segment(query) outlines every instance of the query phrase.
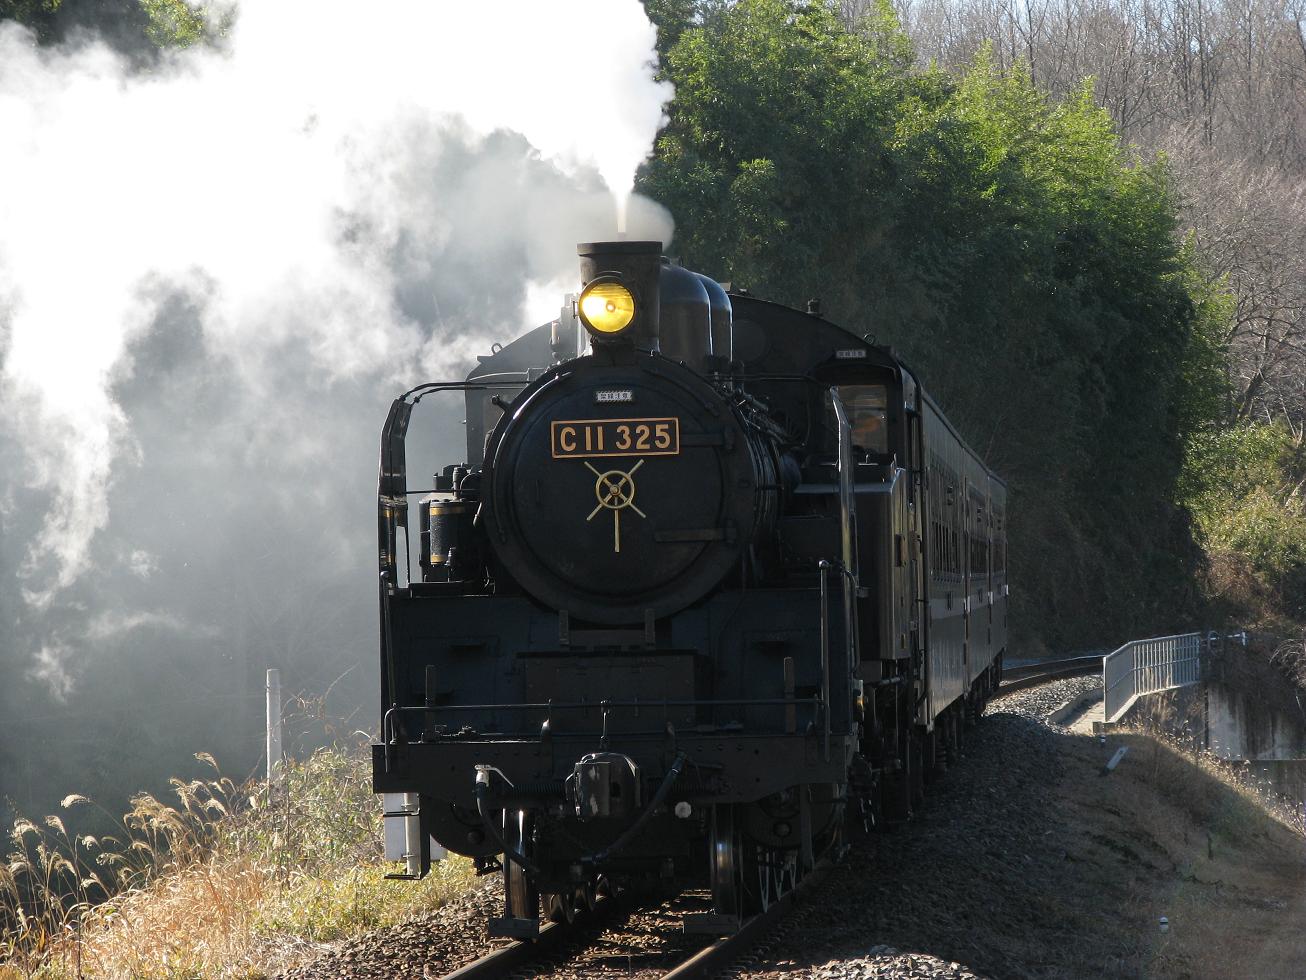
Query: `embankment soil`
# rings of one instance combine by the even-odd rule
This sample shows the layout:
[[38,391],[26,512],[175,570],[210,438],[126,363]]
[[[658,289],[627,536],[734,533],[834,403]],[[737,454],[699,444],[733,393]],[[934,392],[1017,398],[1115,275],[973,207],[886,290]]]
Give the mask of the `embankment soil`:
[[[804,917],[803,927],[784,931],[742,977],[996,977],[1301,978],[1306,970],[1306,841],[1187,755],[1146,735],[1111,736],[1106,743],[1043,723],[1047,712],[1092,682],[1080,678],[995,700],[979,726],[969,732],[962,763],[933,783],[921,819],[895,832],[874,835],[856,844],[816,915]],[[1102,775],[1104,763],[1123,745],[1128,755],[1110,775]],[[903,968],[904,953],[915,954],[913,968]],[[1158,929],[1162,915],[1169,921],[1168,933]]]

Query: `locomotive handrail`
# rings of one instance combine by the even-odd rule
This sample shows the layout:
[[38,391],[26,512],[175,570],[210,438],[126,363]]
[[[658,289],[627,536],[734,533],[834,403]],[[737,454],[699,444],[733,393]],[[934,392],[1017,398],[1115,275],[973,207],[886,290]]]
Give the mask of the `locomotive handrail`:
[[596,708],[637,708],[715,706],[773,706],[819,704],[817,697],[789,698],[721,699],[653,699],[605,700],[569,702],[518,702],[475,704],[460,704],[404,705],[392,706],[387,712],[433,712],[443,710],[492,710],[499,709],[522,710],[574,710]]
[[823,727],[824,731],[823,750],[823,760],[828,762],[830,757],[831,715],[829,708],[830,693],[829,689],[830,681],[828,621],[828,573],[831,563],[827,560],[821,560],[819,564],[820,588],[820,621],[819,625],[820,647],[821,686],[823,707]]
[[856,597],[859,586],[854,569],[857,563],[856,518],[853,500],[853,467],[851,427],[845,408],[835,389],[829,386],[828,391],[838,427],[838,454],[837,459],[840,514],[841,552],[840,560],[834,561],[823,559],[818,563],[820,582],[820,648],[823,712],[823,759],[829,761],[832,724],[831,697],[830,693],[832,670],[829,636],[828,573],[833,566],[842,574],[845,656],[846,676],[850,679],[859,658]]
[[[829,672],[828,605],[828,570],[833,569],[841,574],[845,585],[845,594],[851,586],[852,594],[857,595],[861,587],[857,575],[838,561],[823,559],[817,564],[820,571],[820,639],[822,682],[822,698],[826,711],[825,732],[826,752],[825,761],[828,761],[828,744],[831,733],[831,725],[829,715]],[[845,607],[845,625],[850,663],[850,667],[855,667],[856,652],[851,634],[854,632],[853,623],[847,622],[847,610]]]
[[[428,394],[450,391],[483,391],[498,388],[523,387],[531,382],[524,374],[520,379],[495,381],[428,382],[410,389],[393,401],[382,431],[379,494],[384,506],[385,501],[403,497],[407,492],[404,443],[413,408]],[[500,376],[490,375],[484,377],[491,378]]]
[[398,745],[397,717],[409,714],[429,714],[442,711],[478,711],[483,712],[506,711],[546,711],[632,709],[651,709],[661,707],[776,707],[809,705],[815,710],[823,706],[821,697],[800,698],[696,699],[633,699],[567,702],[512,702],[496,704],[393,705],[384,713],[381,737],[385,745]]
[[[451,390],[487,390],[491,388],[528,385],[531,381],[526,372],[502,372],[502,373],[482,375],[476,381],[442,382],[428,382],[415,386],[402,394],[396,400],[415,405],[428,394]],[[485,379],[498,378],[506,378],[513,375],[521,375],[519,380],[503,381],[488,383]],[[418,396],[411,403],[407,400],[414,395]]]
[[849,672],[855,670],[859,659],[858,640],[858,611],[856,602],[857,582],[856,571],[859,567],[856,504],[854,498],[854,463],[851,424],[842,401],[834,387],[829,393],[838,424],[838,471],[841,520],[841,562],[839,566],[844,573],[843,581],[846,658]]
[[399,528],[404,528],[405,564],[410,566],[407,516],[409,491],[407,484],[405,441],[408,427],[414,407],[428,394],[447,391],[476,391],[527,386],[531,380],[526,373],[512,372],[520,377],[509,380],[509,374],[487,375],[481,380],[428,382],[409,389],[392,402],[381,434],[378,488],[378,555],[381,614],[379,646],[382,687],[382,706],[389,704],[397,687],[392,663],[388,663],[387,651],[391,648],[388,612],[386,606],[387,597],[399,582],[398,563]]

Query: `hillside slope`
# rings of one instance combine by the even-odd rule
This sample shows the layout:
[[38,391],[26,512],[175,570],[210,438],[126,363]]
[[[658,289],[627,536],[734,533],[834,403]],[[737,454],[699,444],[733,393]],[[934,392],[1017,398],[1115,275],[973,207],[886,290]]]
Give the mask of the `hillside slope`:
[[[1076,680],[998,699],[970,738],[962,763],[935,783],[920,820],[896,833],[873,836],[856,846],[830,894],[784,934],[742,977],[966,977],[975,974],[998,977],[1292,978],[1306,976],[1306,939],[1299,927],[1306,910],[1306,841],[1202,762],[1144,735],[1111,738],[1107,744],[1042,723],[1046,712],[1092,681]],[[1110,776],[1101,775],[1103,763],[1123,744],[1130,752]],[[903,968],[900,953],[912,953],[919,973]],[[1159,933],[1159,917],[1169,919],[1169,933]]]

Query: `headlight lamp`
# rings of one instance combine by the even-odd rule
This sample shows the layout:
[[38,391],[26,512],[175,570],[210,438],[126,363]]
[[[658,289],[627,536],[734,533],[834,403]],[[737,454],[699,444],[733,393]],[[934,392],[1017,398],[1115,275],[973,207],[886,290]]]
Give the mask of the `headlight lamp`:
[[578,304],[580,316],[585,326],[599,334],[612,335],[620,332],[630,324],[635,315],[635,300],[629,289],[621,283],[612,279],[596,279],[582,291]]

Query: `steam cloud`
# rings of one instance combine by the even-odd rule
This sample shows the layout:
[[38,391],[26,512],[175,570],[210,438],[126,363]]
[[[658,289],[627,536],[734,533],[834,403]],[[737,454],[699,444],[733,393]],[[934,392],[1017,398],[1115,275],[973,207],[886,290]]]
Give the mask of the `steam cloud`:
[[[0,23],[0,567],[8,583],[0,593],[0,709],[54,724],[58,714],[32,710],[31,684],[66,700],[93,682],[97,704],[213,705],[216,697],[248,697],[264,664],[298,665],[294,685],[310,687],[374,656],[372,502],[379,426],[390,398],[416,381],[462,375],[473,355],[555,315],[562,292],[575,287],[575,241],[613,236],[616,198],[626,197],[671,93],[652,78],[654,32],[637,0],[575,0],[563,6],[520,0],[484,5],[397,0],[373,11],[326,0],[254,0],[242,6],[224,48],[181,51],[149,75],[136,73],[103,44],[39,50],[26,30]],[[656,204],[631,201],[631,234],[669,241],[671,220]],[[429,436],[452,456],[461,444],[460,413],[436,420]],[[7,751],[16,758],[16,722],[0,723],[0,793]]]

